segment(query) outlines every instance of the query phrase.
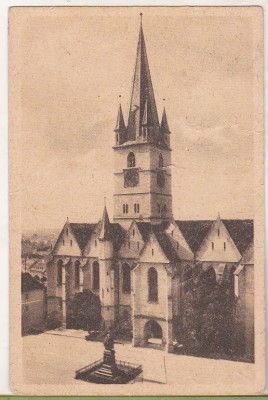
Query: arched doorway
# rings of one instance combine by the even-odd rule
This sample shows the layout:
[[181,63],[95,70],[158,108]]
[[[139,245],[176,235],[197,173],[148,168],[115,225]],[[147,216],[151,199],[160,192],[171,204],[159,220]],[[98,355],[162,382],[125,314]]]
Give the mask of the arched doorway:
[[148,321],[147,321],[144,327],[144,334],[145,342],[149,345],[157,346],[161,346],[162,344],[162,340],[163,334],[162,329],[159,323],[158,323],[154,320],[150,320]]

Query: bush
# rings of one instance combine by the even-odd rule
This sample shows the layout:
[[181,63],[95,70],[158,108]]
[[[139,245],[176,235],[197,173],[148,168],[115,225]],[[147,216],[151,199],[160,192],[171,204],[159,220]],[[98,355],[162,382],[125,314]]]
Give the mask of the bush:
[[88,330],[99,330],[101,323],[101,305],[99,297],[86,288],[83,292],[76,293],[72,301],[68,304],[67,323],[68,328]]

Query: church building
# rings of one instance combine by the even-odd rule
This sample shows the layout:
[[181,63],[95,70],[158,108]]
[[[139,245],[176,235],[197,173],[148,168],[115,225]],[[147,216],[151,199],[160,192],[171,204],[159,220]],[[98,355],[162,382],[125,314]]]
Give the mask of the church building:
[[214,221],[178,221],[174,219],[172,209],[172,196],[170,131],[165,108],[159,121],[146,50],[143,28],[141,23],[138,42],[129,113],[126,125],[120,104],[115,128],[114,161],[114,214],[111,220],[105,206],[100,220],[95,223],[74,223],[67,220],[52,251],[51,258],[47,268],[48,282],[48,314],[56,314],[62,319],[62,325],[66,327],[66,316],[68,312],[68,302],[77,293],[87,289],[98,295],[101,301],[102,317],[106,327],[110,326],[126,313],[131,317],[133,328],[133,346],[145,346],[154,339],[157,344],[167,351],[172,351],[178,325],[183,313],[181,281],[185,266],[194,266],[197,261],[214,267],[219,278],[225,265],[230,264],[238,266],[247,247],[253,241],[253,220],[221,220],[220,216]]

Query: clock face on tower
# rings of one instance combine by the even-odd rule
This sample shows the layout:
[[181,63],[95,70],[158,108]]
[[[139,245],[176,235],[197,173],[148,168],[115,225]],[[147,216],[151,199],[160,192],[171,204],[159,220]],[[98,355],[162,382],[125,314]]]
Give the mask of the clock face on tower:
[[124,170],[124,187],[134,187],[138,185],[139,181],[139,174],[138,169],[135,169],[131,168],[133,169]]
[[157,183],[160,188],[163,188],[165,184],[165,172],[163,171],[157,171]]

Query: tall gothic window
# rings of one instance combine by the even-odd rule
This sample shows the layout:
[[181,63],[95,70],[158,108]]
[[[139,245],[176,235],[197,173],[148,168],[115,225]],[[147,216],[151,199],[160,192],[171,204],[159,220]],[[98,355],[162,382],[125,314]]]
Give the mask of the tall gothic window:
[[131,273],[130,266],[127,264],[123,264],[122,269],[122,273],[123,283],[122,287],[123,293],[128,294],[130,293],[131,289]]
[[79,287],[80,283],[80,270],[79,266],[81,264],[78,262],[76,262],[75,267],[75,287]]
[[163,157],[161,153],[159,156],[159,166],[158,164],[159,168],[163,168],[164,164],[163,159]]
[[63,264],[62,260],[59,260],[58,264],[57,265],[57,285],[60,286],[62,285],[62,267],[63,269],[62,264]]
[[148,300],[154,302],[158,301],[158,278],[156,269],[153,267],[151,267],[148,271]]
[[133,152],[131,152],[128,154],[127,161],[127,167],[135,167],[135,156]]
[[99,288],[100,279],[99,276],[99,264],[96,260],[94,263],[93,261],[93,290],[98,290]]

